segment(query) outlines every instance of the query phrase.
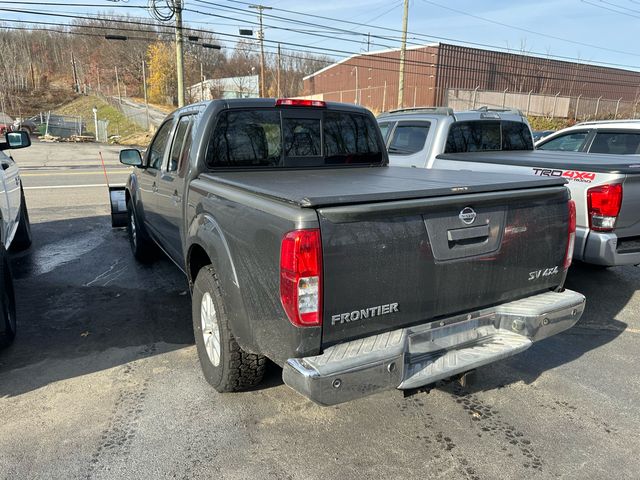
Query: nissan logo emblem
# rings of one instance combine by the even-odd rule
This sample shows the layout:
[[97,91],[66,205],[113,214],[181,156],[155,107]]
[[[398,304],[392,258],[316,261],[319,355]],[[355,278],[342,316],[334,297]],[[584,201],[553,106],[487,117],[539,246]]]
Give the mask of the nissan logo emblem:
[[471,225],[475,220],[477,216],[476,212],[470,207],[466,207],[460,212],[459,216],[460,220],[467,225]]

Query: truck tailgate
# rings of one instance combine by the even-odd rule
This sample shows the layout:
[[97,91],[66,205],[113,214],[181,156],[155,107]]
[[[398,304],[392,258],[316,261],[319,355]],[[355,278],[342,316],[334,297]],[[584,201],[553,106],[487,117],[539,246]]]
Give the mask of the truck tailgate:
[[564,279],[563,262],[567,243],[568,191],[563,185],[534,188],[338,206],[318,209],[323,247],[324,290],[323,341],[324,346],[424,322],[517,299],[558,286]]

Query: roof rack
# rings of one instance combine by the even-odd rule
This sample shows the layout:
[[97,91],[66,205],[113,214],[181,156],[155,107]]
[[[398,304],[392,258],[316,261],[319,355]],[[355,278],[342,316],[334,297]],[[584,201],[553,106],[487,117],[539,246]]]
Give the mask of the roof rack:
[[574,125],[582,125],[603,124],[607,124],[630,123],[640,123],[640,119],[618,119],[614,120],[596,120],[580,122]]
[[522,116],[524,116],[521,110],[517,109],[499,108],[490,108],[487,106],[483,106],[478,108],[469,110],[469,111],[490,112],[496,112],[514,114]]
[[429,112],[433,114],[453,116],[454,112],[452,108],[446,107],[414,107],[412,108],[407,108],[397,109],[382,113],[380,116],[391,114],[402,113]]

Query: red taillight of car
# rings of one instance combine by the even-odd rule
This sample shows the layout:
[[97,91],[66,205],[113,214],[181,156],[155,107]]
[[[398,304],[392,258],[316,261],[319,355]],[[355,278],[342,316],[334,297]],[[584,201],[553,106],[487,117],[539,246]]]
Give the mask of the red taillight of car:
[[299,327],[316,326],[322,325],[322,256],[320,230],[316,229],[294,230],[285,235],[281,244],[280,267],[280,295],[283,308],[292,324]]
[[610,231],[614,229],[617,217],[620,211],[623,194],[622,184],[612,184],[610,185],[603,185],[590,188],[587,191],[587,202],[590,228],[595,231]]
[[301,99],[276,99],[276,106],[288,106],[311,107],[315,107],[326,108],[326,102],[317,100]]
[[576,206],[574,200],[569,200],[568,205],[569,212],[568,225],[568,235],[563,268],[566,270],[571,266],[575,243],[576,233]]

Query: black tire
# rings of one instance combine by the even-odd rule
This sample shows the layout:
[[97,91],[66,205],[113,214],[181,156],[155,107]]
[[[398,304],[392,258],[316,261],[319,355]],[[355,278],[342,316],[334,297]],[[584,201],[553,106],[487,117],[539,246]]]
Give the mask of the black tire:
[[[229,322],[218,280],[212,266],[205,266],[199,272],[194,283],[192,299],[192,312],[194,335],[199,359],[205,379],[219,392],[231,392],[244,390],[254,387],[260,383],[264,376],[266,365],[266,356],[246,352],[239,346],[234,337],[229,326]],[[205,346],[201,316],[203,299],[207,293],[213,304],[219,332],[219,343],[220,351],[218,365],[214,364],[209,355]]]
[[19,251],[24,250],[30,247],[32,243],[32,238],[30,222],[26,201],[23,189],[21,184],[21,202],[20,211],[18,219],[18,227],[10,247],[11,251]]
[[0,246],[0,283],[2,288],[0,294],[0,324],[2,328],[0,331],[0,348],[6,347],[12,343],[16,334],[16,315],[15,298],[12,275],[7,255],[4,247]]
[[134,256],[139,262],[146,264],[153,262],[157,255],[157,247],[146,231],[137,214],[131,200],[127,200],[127,230],[131,249]]

